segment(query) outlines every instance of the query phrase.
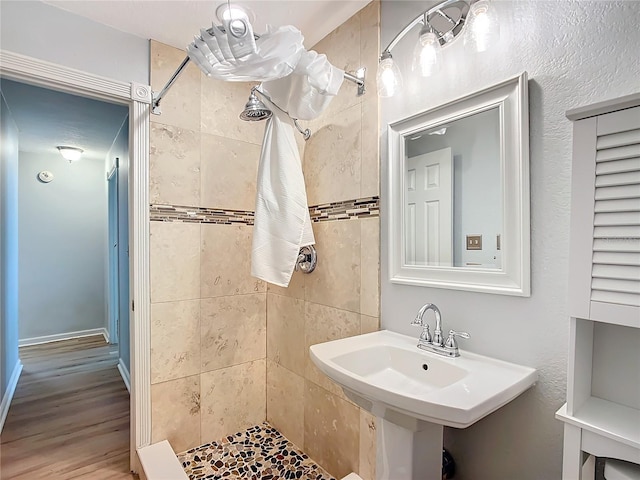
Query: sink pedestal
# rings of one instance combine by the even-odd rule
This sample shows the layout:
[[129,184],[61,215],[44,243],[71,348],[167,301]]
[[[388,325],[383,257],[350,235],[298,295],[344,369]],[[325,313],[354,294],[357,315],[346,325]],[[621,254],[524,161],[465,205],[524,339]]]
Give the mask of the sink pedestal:
[[380,331],[310,346],[310,357],[318,368],[341,387],[348,398],[378,418],[377,480],[442,480],[442,463],[443,425],[458,428],[466,428],[512,400],[534,384],[537,378],[537,370],[465,351],[455,359],[447,358],[416,348],[416,338],[387,331]]
[[442,480],[442,473],[443,426],[418,420],[413,425],[401,426],[377,416],[377,447],[376,464],[377,480]]

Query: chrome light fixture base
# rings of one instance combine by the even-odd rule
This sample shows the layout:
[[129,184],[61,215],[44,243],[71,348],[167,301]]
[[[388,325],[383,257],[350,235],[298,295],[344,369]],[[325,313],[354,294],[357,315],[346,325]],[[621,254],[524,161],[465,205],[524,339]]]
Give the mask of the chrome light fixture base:
[[378,91],[380,96],[386,97],[393,96],[398,90],[402,83],[399,70],[393,61],[391,54],[392,49],[417,25],[422,25],[419,34],[418,44],[414,51],[413,71],[418,70],[423,76],[427,76],[436,71],[439,53],[434,48],[440,49],[449,45],[465,31],[465,27],[469,22],[472,30],[479,26],[481,33],[474,32],[470,35],[465,35],[465,39],[469,36],[476,45],[476,50],[480,52],[486,50],[488,44],[499,37],[499,24],[493,24],[495,19],[488,20],[492,15],[493,9],[489,0],[443,0],[423,12],[406,25],[391,41],[382,52],[378,69]]

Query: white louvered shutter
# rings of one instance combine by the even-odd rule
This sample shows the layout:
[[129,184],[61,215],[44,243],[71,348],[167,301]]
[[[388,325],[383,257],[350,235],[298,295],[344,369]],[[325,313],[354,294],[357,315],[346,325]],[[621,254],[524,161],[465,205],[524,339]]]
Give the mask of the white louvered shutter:
[[[593,239],[593,253],[591,279],[591,301],[634,306],[640,306],[640,128],[625,130],[630,124],[624,121],[629,118],[629,111],[606,115],[598,121],[596,147],[594,218]],[[640,108],[631,109],[640,119]]]
[[573,145],[571,231],[569,277],[569,310],[572,317],[640,328],[640,105],[629,108],[574,119],[574,138]]

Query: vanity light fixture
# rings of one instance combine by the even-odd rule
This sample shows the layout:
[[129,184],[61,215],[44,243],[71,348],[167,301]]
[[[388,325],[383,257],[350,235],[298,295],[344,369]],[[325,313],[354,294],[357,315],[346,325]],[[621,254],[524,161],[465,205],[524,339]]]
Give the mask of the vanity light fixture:
[[489,0],[444,0],[416,17],[398,33],[381,53],[377,75],[377,86],[379,97],[392,97],[402,89],[403,81],[401,73],[391,54],[392,49],[417,25],[421,25],[413,56],[412,70],[424,77],[434,74],[439,68],[441,61],[441,49],[451,43],[464,31],[464,44],[472,46],[478,52],[483,52],[499,40],[500,31],[494,8]]
[[80,159],[82,155],[83,151],[82,149],[76,147],[64,146],[57,146],[58,150],[63,157],[71,163]]

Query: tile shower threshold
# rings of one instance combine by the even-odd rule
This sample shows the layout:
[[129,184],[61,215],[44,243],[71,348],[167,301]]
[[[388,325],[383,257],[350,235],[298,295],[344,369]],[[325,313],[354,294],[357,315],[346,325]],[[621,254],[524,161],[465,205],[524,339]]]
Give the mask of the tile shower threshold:
[[180,453],[177,457],[190,480],[203,479],[211,480],[234,479],[267,480],[336,480],[272,426],[265,422],[211,443]]

